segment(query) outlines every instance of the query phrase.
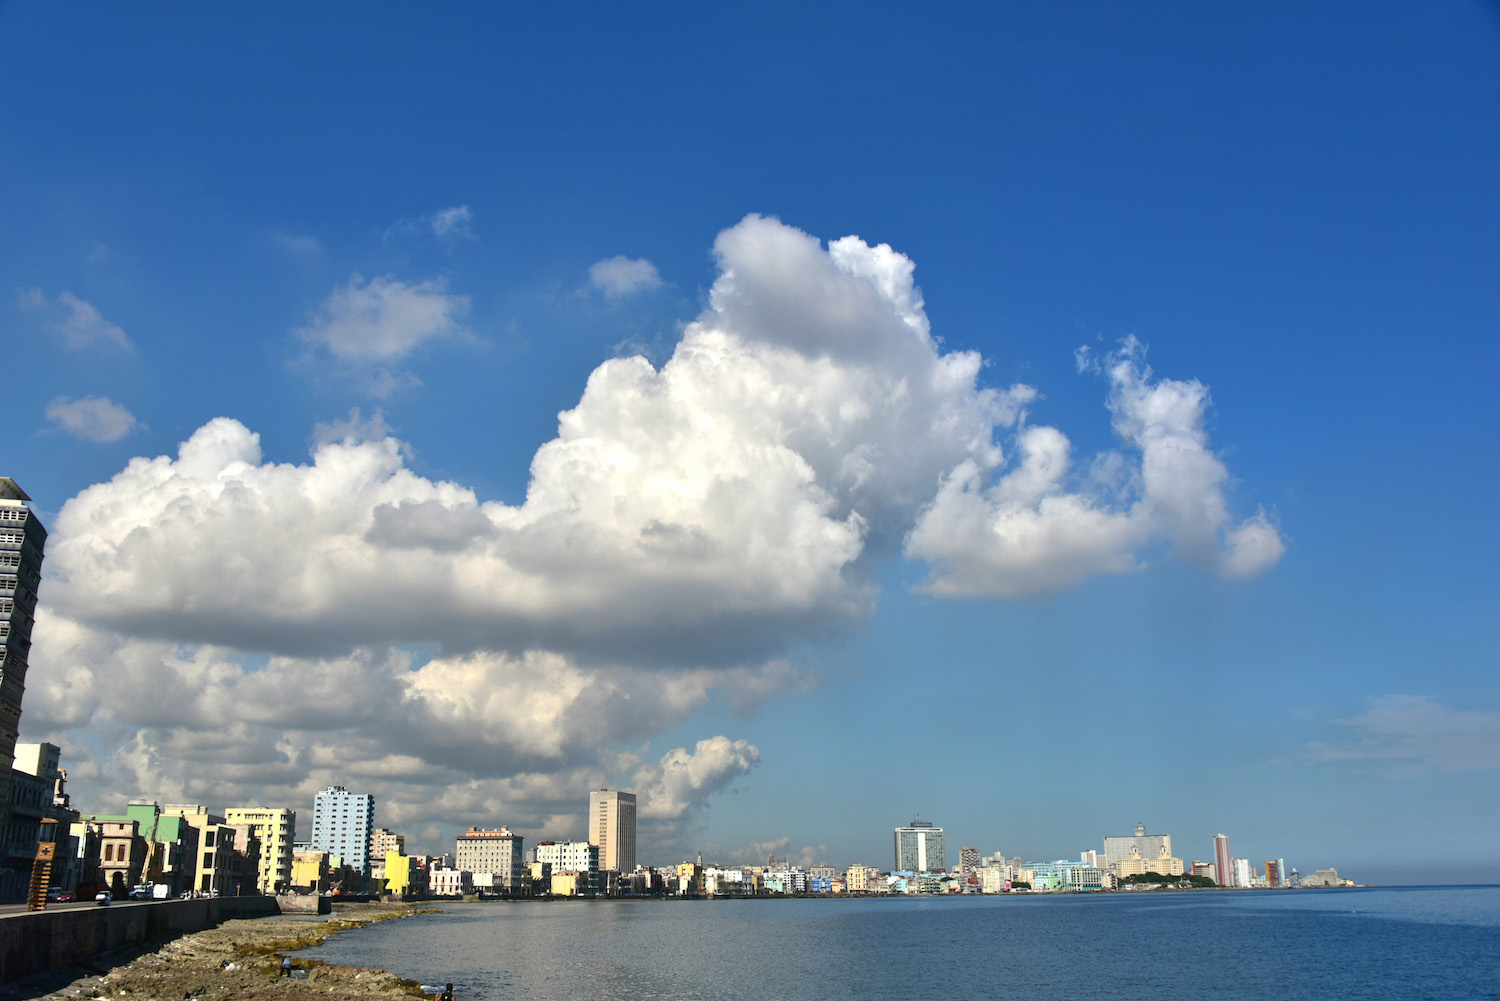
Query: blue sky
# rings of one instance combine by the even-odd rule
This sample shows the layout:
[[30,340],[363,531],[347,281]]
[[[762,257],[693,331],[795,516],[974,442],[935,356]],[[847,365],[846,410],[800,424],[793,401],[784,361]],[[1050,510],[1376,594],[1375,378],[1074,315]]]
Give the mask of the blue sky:
[[330,781],[377,794],[377,819],[433,852],[467,823],[509,823],[533,837],[578,835],[589,786],[632,786],[647,800],[642,857],[666,864],[693,852],[888,864],[890,829],[918,812],[986,853],[1066,858],[1142,821],[1200,859],[1223,830],[1238,854],[1379,881],[1500,880],[1500,683],[1496,682],[1494,338],[1500,268],[1500,18],[1492,4],[1430,4],[993,5],[558,6],[545,11],[348,5],[119,10],[0,4],[0,329],[9,362],[6,462],[53,531],[21,737],[60,743],[84,808],[139,795],[223,805],[249,798],[306,809]]

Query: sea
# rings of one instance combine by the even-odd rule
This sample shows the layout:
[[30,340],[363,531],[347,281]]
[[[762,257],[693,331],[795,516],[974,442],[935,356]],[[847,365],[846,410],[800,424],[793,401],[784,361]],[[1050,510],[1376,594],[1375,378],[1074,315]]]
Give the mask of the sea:
[[1306,889],[1302,890],[1134,892],[1070,895],[442,903],[443,912],[390,921],[339,934],[301,955],[339,964],[383,968],[432,986],[452,981],[458,1001],[875,1001],[882,999],[1016,999],[1020,1001],[1131,1001],[1135,999],[1279,999],[1345,1001],[1385,999],[1500,999],[1500,886]]

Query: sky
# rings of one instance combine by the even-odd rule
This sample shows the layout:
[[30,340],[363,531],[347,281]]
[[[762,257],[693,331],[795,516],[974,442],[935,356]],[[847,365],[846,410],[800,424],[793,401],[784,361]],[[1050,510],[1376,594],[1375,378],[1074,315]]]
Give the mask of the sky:
[[985,853],[1067,859],[1143,822],[1186,859],[1209,859],[1221,831],[1235,855],[1376,882],[1500,882],[1500,698],[1494,382],[1500,279],[1500,10],[1486,2],[1431,3],[898,4],[182,5],[136,9],[0,2],[0,338],[7,359],[3,461],[50,531],[20,739],[61,745],[75,806],[103,813],[130,799],[310,807],[331,783],[376,795],[376,821],[435,854],[468,825],[508,825],[531,839],[582,837],[589,788],[637,792],[642,862],[792,860],[891,865],[891,830],[918,815]]

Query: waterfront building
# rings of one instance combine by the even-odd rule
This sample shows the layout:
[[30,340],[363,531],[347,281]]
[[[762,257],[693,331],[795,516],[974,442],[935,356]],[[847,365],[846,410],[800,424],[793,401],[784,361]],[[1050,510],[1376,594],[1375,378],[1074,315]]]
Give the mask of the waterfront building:
[[894,870],[905,872],[926,872],[946,869],[946,860],[943,828],[917,818],[909,826],[896,828],[894,832]]
[[140,834],[138,821],[120,818],[92,821],[98,825],[100,836],[100,881],[118,897],[122,897],[142,881],[147,861],[147,842]]
[[379,828],[372,833],[369,851],[370,867],[369,879],[373,881],[385,879],[384,862],[387,853],[394,850],[399,854],[405,854],[405,837],[401,834],[397,834],[386,828]]
[[1054,862],[1027,862],[1023,868],[1031,873],[1030,882],[1033,890],[1055,892],[1066,891],[1077,892],[1103,890],[1105,872],[1096,867],[1068,860],[1058,860]]
[[999,865],[989,864],[981,867],[979,871],[980,883],[980,892],[989,894],[1006,892],[1010,887],[1010,865]]
[[429,869],[425,857],[403,855],[393,851],[388,853],[385,860],[386,884],[385,890],[389,893],[402,896],[416,896],[426,893],[429,887],[428,881]]
[[554,893],[560,892],[555,888],[558,875],[564,872],[582,872],[588,876],[585,892],[592,893],[598,887],[599,855],[598,846],[586,841],[555,842],[544,841],[538,843],[535,850],[535,861],[550,864],[554,883]]
[[848,867],[844,877],[848,893],[864,893],[886,890],[884,883],[880,881],[880,871],[873,867],[860,864],[855,864]]
[[963,845],[960,851],[959,860],[959,872],[965,876],[974,874],[980,865],[980,851],[968,845]]
[[167,804],[162,809],[163,815],[180,818],[197,831],[199,847],[190,865],[184,867],[188,874],[188,885],[193,891],[221,895],[233,895],[235,891],[233,880],[237,829],[227,824],[225,817],[213,814],[205,806],[193,804]]
[[636,794],[615,790],[601,789],[590,792],[590,808],[588,841],[599,848],[599,865],[601,869],[629,873],[636,868]]
[[1133,835],[1104,837],[1104,869],[1116,873],[1118,863],[1130,857],[1133,849],[1142,858],[1152,860],[1162,857],[1172,857],[1172,842],[1170,834],[1148,834],[1145,824],[1137,824]]
[[294,851],[291,881],[291,886],[297,890],[317,894],[330,890],[330,877],[331,861],[329,852],[315,848],[307,850]]
[[517,890],[521,885],[524,872],[524,839],[503,826],[497,829],[471,827],[456,839],[454,869],[474,873],[489,873],[494,875],[489,888],[496,890]]
[[1255,871],[1248,859],[1234,858],[1232,862],[1233,872],[1233,880],[1231,885],[1242,888],[1250,888],[1254,883]]
[[259,846],[259,870],[257,876],[257,887],[265,895],[280,892],[290,886],[293,857],[292,851],[296,813],[288,808],[267,808],[259,806],[231,807],[224,812],[229,825],[245,825]]
[[1284,860],[1267,860],[1265,863],[1266,885],[1271,888],[1284,887]]
[[1221,833],[1216,835],[1214,839],[1215,859],[1215,876],[1218,884],[1229,886],[1233,884],[1232,856],[1230,852],[1229,840],[1228,836]]
[[351,793],[343,786],[329,786],[316,794],[310,843],[314,849],[338,856],[344,864],[358,871],[362,877],[369,874],[369,851],[373,831],[374,799],[372,795]]
[[1133,845],[1128,856],[1107,867],[1110,873],[1121,878],[1143,874],[1149,872],[1172,876],[1180,876],[1185,874],[1184,861],[1180,858],[1170,856],[1170,850],[1168,845],[1163,844],[1155,858],[1145,858]]
[[[81,819],[110,826],[117,839],[125,837],[123,825],[129,825],[143,855],[135,882],[127,883],[124,888],[129,890],[139,883],[166,884],[169,895],[177,895],[191,888],[199,845],[199,832],[181,816],[164,814],[158,802],[143,799],[129,802],[124,815],[92,815]],[[133,850],[123,861],[119,856],[123,849],[119,840],[112,843],[106,842],[104,864],[109,879],[135,871]],[[109,858],[111,846],[115,858]]]
[[474,894],[476,887],[473,873],[459,868],[435,868],[429,872],[429,889],[434,896],[461,896]]
[[[10,477],[0,477],[0,836],[8,836],[10,824],[11,783],[19,725],[43,555],[47,532],[28,505],[31,499]],[[0,900],[21,899],[27,888],[33,859],[23,859],[24,865],[12,866],[8,857],[0,874]]]

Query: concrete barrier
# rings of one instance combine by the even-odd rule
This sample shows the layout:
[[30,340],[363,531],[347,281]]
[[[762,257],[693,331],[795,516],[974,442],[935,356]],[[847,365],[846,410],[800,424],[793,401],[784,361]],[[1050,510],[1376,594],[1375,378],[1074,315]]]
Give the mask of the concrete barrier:
[[280,913],[275,897],[254,896],[123,903],[108,907],[83,907],[17,914],[0,918],[0,983],[84,961],[108,951],[143,942],[157,936],[202,930],[232,919],[263,917]]
[[275,899],[281,913],[331,914],[331,897],[320,895],[296,895],[277,895]]

